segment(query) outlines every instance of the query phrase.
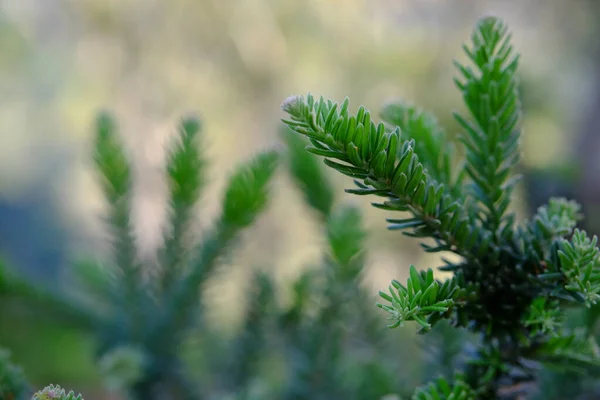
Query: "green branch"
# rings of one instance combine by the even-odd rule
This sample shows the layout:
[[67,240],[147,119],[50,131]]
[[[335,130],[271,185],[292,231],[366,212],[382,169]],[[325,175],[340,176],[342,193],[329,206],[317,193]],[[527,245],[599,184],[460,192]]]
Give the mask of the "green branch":
[[505,217],[518,177],[510,177],[520,157],[519,151],[521,106],[517,90],[517,76],[518,56],[513,56],[507,26],[499,19],[490,17],[480,20],[471,37],[472,43],[471,47],[463,46],[465,52],[476,69],[456,63],[462,79],[454,81],[462,93],[464,101],[472,118],[471,122],[456,112],[454,116],[465,130],[465,134],[461,139],[467,149],[466,171],[472,181],[469,193],[483,206],[480,217],[485,227],[497,236],[506,230],[504,225],[512,225],[512,219]]
[[447,280],[443,283],[434,279],[432,270],[418,272],[411,264],[409,278],[406,286],[395,280],[389,288],[389,294],[380,291],[380,296],[392,305],[376,304],[381,308],[391,314],[390,319],[395,321],[387,327],[394,328],[400,326],[406,321],[416,321],[422,328],[422,333],[428,332],[436,321],[444,314],[449,315],[451,310],[456,306],[460,305],[464,300],[465,290],[459,287],[456,279]]
[[219,260],[236,241],[241,231],[251,225],[266,207],[268,200],[268,185],[275,171],[278,155],[274,152],[265,152],[236,170],[229,181],[222,204],[223,208],[221,215],[214,228],[201,245],[196,257],[192,262],[191,270],[180,278],[170,294],[166,297],[169,301],[164,317],[157,332],[168,337],[177,333],[188,327],[191,322],[192,312],[199,310],[200,299],[198,295],[198,290],[212,273]]
[[138,301],[143,280],[140,263],[137,259],[137,249],[134,236],[132,223],[130,219],[132,192],[132,183],[131,168],[122,145],[117,136],[117,127],[112,118],[107,114],[101,114],[96,121],[95,156],[96,167],[101,179],[102,190],[109,207],[108,212],[108,222],[111,232],[114,254],[113,260],[121,276],[117,281],[122,290],[115,291],[122,295],[125,308],[135,314],[139,306]]
[[431,177],[416,153],[414,140],[402,140],[399,127],[391,132],[386,132],[383,123],[377,125],[372,121],[370,112],[361,106],[355,116],[348,113],[349,101],[347,97],[341,105],[322,98],[317,101],[309,94],[306,99],[302,96],[289,97],[281,106],[292,118],[284,121],[292,130],[307,137],[313,145],[306,150],[324,158],[325,164],[341,173],[354,178],[358,189],[347,189],[348,193],[360,195],[375,195],[389,198],[382,203],[373,205],[384,210],[409,211],[414,217],[407,219],[389,219],[391,230],[409,230],[405,234],[418,237],[432,237],[436,242],[436,246],[426,246],[426,251],[452,251],[462,255],[484,254],[491,250],[490,233],[472,224],[462,200],[454,198],[446,189],[444,185]]
[[187,253],[187,247],[185,241],[185,237],[192,219],[194,208],[201,194],[205,181],[204,177],[206,162],[201,153],[198,144],[201,126],[199,120],[190,118],[182,120],[177,137],[169,150],[167,158],[167,172],[170,210],[168,224],[164,234],[164,247],[160,250],[161,268],[161,276],[158,280],[162,291],[169,290],[174,281],[181,273]]

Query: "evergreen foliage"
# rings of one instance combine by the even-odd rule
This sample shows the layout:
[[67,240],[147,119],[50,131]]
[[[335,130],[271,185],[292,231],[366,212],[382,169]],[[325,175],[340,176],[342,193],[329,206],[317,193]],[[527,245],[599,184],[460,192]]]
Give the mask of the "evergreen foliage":
[[267,273],[260,271],[256,271],[253,276],[248,295],[247,308],[244,318],[242,329],[234,342],[232,350],[229,352],[226,375],[229,377],[231,390],[240,393],[240,397],[249,392],[251,381],[257,377],[255,369],[260,365],[261,358],[268,352],[268,339],[267,330],[272,326],[269,322],[275,310],[276,303],[274,283]]
[[332,186],[323,169],[304,149],[306,142],[301,138],[286,131],[284,136],[287,146],[288,166],[293,180],[322,226],[326,251],[320,265],[306,268],[293,285],[294,298],[290,306],[279,313],[280,328],[285,342],[284,350],[289,361],[288,380],[283,393],[276,398],[289,399],[323,399],[342,398],[349,399],[378,398],[399,391],[399,382],[393,368],[387,368],[383,362],[374,367],[372,359],[363,359],[360,353],[375,354],[385,351],[381,333],[377,328],[376,316],[369,308],[370,299],[361,284],[366,261],[365,245],[366,233],[359,210],[355,207],[347,205],[336,205]]
[[[72,288],[42,287],[0,267],[0,298],[77,328],[97,338],[97,360],[107,387],[134,399],[351,399],[379,399],[452,400],[537,398],[557,399],[600,394],[600,385],[593,380],[600,374],[597,321],[600,316],[600,252],[596,238],[577,228],[582,216],[579,204],[562,198],[551,198],[527,221],[518,221],[511,208],[518,177],[521,110],[517,74],[519,56],[514,53],[506,25],[496,17],[481,18],[464,50],[471,65],[455,64],[460,75],[455,81],[466,107],[466,113],[453,113],[462,130],[459,143],[452,143],[434,115],[408,102],[394,102],[383,107],[380,124],[362,105],[352,114],[348,98],[339,103],[310,95],[286,98],[282,108],[289,114],[284,135],[288,172],[321,230],[324,252],[316,265],[307,266],[291,284],[291,302],[284,304],[273,277],[261,270],[252,270],[240,330],[231,341],[208,323],[203,302],[206,286],[235,248],[245,230],[251,228],[269,204],[269,186],[281,155],[269,150],[234,169],[223,192],[220,213],[198,241],[191,235],[193,219],[208,177],[201,125],[195,117],[183,118],[167,153],[165,169],[168,214],[154,266],[140,260],[132,220],[133,169],[111,115],[104,113],[97,118],[94,140],[94,162],[106,204],[105,218],[112,246],[110,260],[77,262],[71,266],[77,282]],[[390,229],[418,239],[425,253],[454,253],[453,262],[445,259],[439,269],[452,275],[443,280],[430,268],[421,270],[410,264],[406,283],[393,280],[387,289],[380,291],[378,307],[385,312],[392,329],[414,320],[427,357],[419,369],[406,354],[411,345],[388,334],[363,283],[367,259],[366,233],[359,208],[339,203],[332,185],[316,154],[327,167],[355,179],[350,194],[379,196],[375,208],[397,214],[387,219]],[[21,371],[8,362],[8,354],[0,351],[0,399],[23,399],[28,388]],[[200,378],[192,377],[185,360],[188,336],[198,337],[206,372],[199,364]],[[35,394],[33,399],[83,400],[81,396],[52,385]],[[264,373],[269,362],[271,370],[275,377]]]
[[0,349],[0,399],[20,400],[24,400],[26,395],[29,391],[29,387],[22,369],[12,363],[10,359],[10,353],[4,349]]
[[374,206],[387,211],[409,213],[405,217],[388,219],[389,228],[420,239],[426,252],[451,252],[461,257],[458,262],[446,261],[440,270],[452,272],[454,276],[444,281],[435,278],[431,269],[421,272],[411,266],[407,284],[393,281],[388,293],[380,292],[384,303],[379,306],[390,314],[392,328],[414,319],[421,327],[420,333],[429,332],[440,320],[447,319],[453,326],[467,328],[482,338],[475,353],[460,375],[442,377],[436,383],[415,391],[414,398],[499,399],[516,386],[535,381],[539,371],[537,363],[595,373],[600,365],[594,337],[581,335],[560,323],[566,312],[573,307],[590,307],[597,303],[600,286],[600,266],[596,239],[575,228],[580,217],[578,204],[562,199],[550,199],[531,220],[519,223],[510,208],[513,193],[520,176],[515,172],[519,157],[521,108],[517,83],[518,55],[514,54],[507,27],[499,18],[487,17],[480,20],[473,31],[470,44],[463,47],[471,65],[456,64],[460,77],[455,82],[466,106],[467,114],[453,114],[464,131],[460,139],[466,156],[453,171],[453,147],[446,144],[447,139],[433,117],[413,105],[401,103],[387,106],[382,114],[384,121],[376,124],[370,112],[362,106],[352,114],[347,97],[341,104],[311,96],[293,96],[285,100],[281,108],[290,116],[283,121],[294,131],[309,139],[308,152],[324,158],[325,165],[354,179],[357,189],[347,189],[349,193],[383,197]]
[[[365,355],[385,352],[384,330],[378,328],[376,315],[368,304],[372,301],[361,286],[365,257],[365,233],[358,208],[336,205],[333,188],[316,160],[304,151],[305,141],[285,131],[289,173],[320,223],[327,249],[320,265],[308,268],[293,284],[294,298],[289,306],[282,306],[272,278],[264,272],[256,271],[249,285],[247,307],[239,334],[228,344],[203,320],[202,291],[206,282],[217,270],[220,261],[238,240],[241,230],[250,226],[267,204],[269,180],[273,174],[278,157],[273,151],[261,154],[233,172],[224,191],[221,214],[196,247],[190,244],[189,232],[193,211],[201,194],[206,164],[201,151],[200,123],[188,118],[181,123],[178,136],[168,150],[165,174],[168,178],[169,210],[162,246],[157,250],[158,270],[152,271],[138,260],[131,219],[131,167],[118,136],[116,124],[108,114],[101,114],[97,121],[95,159],[107,203],[106,215],[113,245],[111,262],[77,262],[72,265],[76,280],[75,291],[48,292],[12,274],[2,274],[3,294],[31,305],[51,305],[51,318],[60,317],[70,324],[96,336],[98,340],[98,365],[108,389],[125,393],[131,398],[210,398],[232,394],[235,399],[273,398],[377,398],[401,390],[396,368]],[[202,349],[209,365],[201,382],[194,381],[187,372],[180,345],[191,330],[208,342]],[[279,353],[284,355],[285,373],[274,381],[261,375],[262,365]]]
[[[66,317],[74,325],[96,336],[99,342],[98,355],[100,368],[105,375],[108,387],[126,392],[133,399],[171,398],[194,399],[203,397],[203,391],[188,379],[180,355],[182,342],[190,331],[202,325],[201,295],[206,281],[215,271],[223,257],[231,252],[242,231],[253,224],[268,204],[269,183],[277,164],[277,154],[272,151],[264,152],[232,172],[223,197],[221,214],[198,244],[190,244],[188,236],[194,208],[198,202],[205,182],[205,161],[200,148],[201,128],[196,118],[184,118],[179,127],[177,137],[168,150],[165,174],[168,179],[169,214],[162,247],[158,251],[159,269],[154,273],[149,265],[144,265],[139,259],[131,218],[132,198],[132,168],[119,136],[116,124],[108,114],[104,113],[97,118],[94,146],[94,159],[107,207],[106,218],[112,244],[112,261],[104,263],[84,262],[75,264],[73,270],[77,277],[78,297],[64,291],[48,292],[16,276],[3,274],[0,280],[2,294],[34,305],[44,303],[43,311],[51,310],[57,317]],[[49,387],[35,398],[80,399],[63,393],[58,387]],[[50,397],[59,392],[61,397]]]

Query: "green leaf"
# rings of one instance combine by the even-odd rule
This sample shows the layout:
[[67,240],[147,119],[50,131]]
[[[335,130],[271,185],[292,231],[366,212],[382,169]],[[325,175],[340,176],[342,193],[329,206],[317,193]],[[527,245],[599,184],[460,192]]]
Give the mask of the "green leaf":
[[[313,143],[317,143],[337,155],[324,159],[325,164],[341,173],[362,181],[358,189],[351,189],[347,192],[359,195],[375,195],[388,197],[388,201],[378,207],[390,210],[411,212],[415,220],[407,224],[391,225],[392,229],[414,228],[412,232],[405,232],[416,236],[432,236],[448,244],[450,249],[464,256],[467,249],[460,244],[468,239],[477,244],[481,242],[466,233],[476,236],[485,233],[480,229],[471,229],[465,210],[459,207],[451,209],[438,203],[464,202],[462,198],[456,199],[446,190],[444,186],[433,178],[415,153],[415,143],[414,139],[400,140],[397,129],[389,135],[384,133],[381,127],[375,125],[368,110],[361,106],[356,115],[337,113],[345,122],[334,125],[339,129],[343,126],[346,132],[331,132],[329,127],[318,120],[309,118],[314,113],[330,114],[332,108],[340,108],[336,102],[320,100],[316,102],[310,93],[305,99],[302,95],[287,99],[281,107],[291,115],[291,121],[305,121],[300,128],[297,123],[287,125],[296,133],[309,137]],[[347,164],[331,160],[332,159],[346,160]],[[428,187],[432,188],[428,196]],[[311,128],[303,128],[307,124]]]

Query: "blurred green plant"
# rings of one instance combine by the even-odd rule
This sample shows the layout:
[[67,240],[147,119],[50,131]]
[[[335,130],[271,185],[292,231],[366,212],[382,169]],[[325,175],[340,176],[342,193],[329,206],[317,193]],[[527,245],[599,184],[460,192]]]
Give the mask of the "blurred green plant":
[[12,274],[0,277],[1,294],[11,298],[20,298],[47,312],[51,311],[70,323],[95,335],[99,342],[98,354],[101,371],[105,373],[108,387],[122,391],[134,399],[168,398],[195,399],[202,397],[202,389],[188,380],[181,361],[180,346],[187,333],[203,324],[201,296],[206,280],[214,274],[221,259],[228,254],[239,239],[241,232],[253,224],[269,202],[268,186],[277,164],[277,154],[272,151],[264,152],[235,170],[228,182],[222,202],[222,212],[199,245],[187,245],[187,238],[193,212],[205,182],[205,160],[200,150],[201,132],[200,122],[194,118],[184,118],[180,125],[177,138],[168,150],[166,170],[169,192],[169,218],[163,237],[163,244],[158,253],[159,267],[157,272],[139,261],[131,219],[132,180],[131,167],[118,135],[116,124],[108,114],[101,114],[97,120],[94,148],[94,158],[107,205],[106,219],[112,240],[113,258],[111,263],[79,262],[73,270],[77,275],[76,294],[59,291],[46,291]]
[[[372,301],[361,284],[365,265],[365,232],[359,210],[351,206],[336,206],[333,186],[326,176],[326,172],[304,149],[307,142],[286,130],[282,133],[286,146],[286,157],[289,173],[320,226],[325,239],[325,253],[321,262],[306,267],[291,284],[292,301],[283,306],[281,297],[269,275],[262,272],[255,272],[248,291],[248,299],[241,329],[235,338],[211,360],[213,371],[207,372],[217,380],[225,381],[219,385],[225,388],[216,397],[231,399],[324,399],[339,398],[354,399],[377,398],[402,391],[402,382],[399,378],[400,371],[388,362],[401,355],[400,348],[389,347],[385,340],[384,330],[378,328],[376,310],[368,305]],[[268,372],[273,366],[282,372],[274,375]],[[388,352],[376,362],[371,356]],[[210,338],[208,345],[215,346],[215,338]]]
[[[130,165],[118,137],[115,122],[106,114],[101,114],[96,123],[95,159],[107,205],[106,219],[111,232],[113,261],[105,264],[89,261],[73,263],[72,270],[77,279],[72,291],[46,291],[12,273],[0,274],[0,291],[8,298],[15,299],[96,337],[98,344],[98,366],[108,390],[120,392],[136,400],[169,397],[190,399],[232,396],[237,399],[272,398],[329,398],[343,396],[349,399],[376,398],[403,390],[398,370],[388,361],[401,354],[387,347],[383,329],[378,328],[376,312],[367,305],[372,301],[361,284],[365,260],[365,233],[358,208],[348,206],[335,207],[334,190],[323,169],[304,149],[306,142],[285,131],[290,175],[320,222],[326,241],[326,252],[320,265],[309,268],[293,283],[294,298],[289,306],[282,306],[271,275],[257,270],[253,273],[247,296],[247,305],[239,334],[229,342],[204,320],[200,293],[214,273],[219,261],[237,240],[242,229],[251,225],[267,203],[267,186],[275,168],[277,156],[272,152],[264,153],[238,169],[231,177],[225,193],[221,215],[199,246],[188,246],[188,230],[194,208],[202,192],[206,163],[200,150],[200,125],[196,119],[185,119],[181,124],[177,141],[169,148],[166,171],[169,182],[169,223],[157,256],[161,268],[153,271],[139,262],[130,219],[132,178]],[[198,380],[191,378],[180,347],[187,334],[200,335],[205,342],[201,346],[209,366]],[[283,373],[271,376],[263,367],[279,355],[284,355]],[[371,355],[386,352],[392,357],[387,361],[374,362]]]
[[13,364],[10,359],[10,353],[5,349],[0,349],[0,399],[13,400],[24,400],[29,390],[29,386],[25,377],[24,373],[21,368]]
[[340,104],[310,95],[288,97],[281,107],[291,118],[283,121],[292,129],[310,140],[308,152],[323,157],[326,165],[354,179],[357,189],[347,189],[350,194],[379,196],[387,199],[373,205],[383,210],[408,213],[409,217],[388,219],[390,229],[403,231],[405,235],[434,242],[420,244],[426,252],[452,252],[460,261],[448,261],[439,269],[453,273],[445,282],[434,278],[432,269],[420,272],[412,265],[406,285],[394,280],[388,291],[379,293],[385,302],[378,305],[389,314],[392,329],[408,321],[417,321],[421,333],[430,332],[440,320],[448,320],[456,327],[464,327],[481,338],[463,369],[415,392],[414,399],[483,399],[514,398],[527,383],[535,383],[540,370],[539,363],[595,374],[600,370],[600,360],[595,339],[561,323],[562,316],[573,307],[590,307],[598,303],[600,292],[600,264],[597,241],[575,227],[581,218],[578,204],[564,199],[550,199],[547,205],[540,207],[531,220],[518,224],[510,208],[513,192],[519,180],[514,170],[519,161],[521,107],[517,84],[518,55],[514,54],[506,25],[499,18],[485,17],[478,22],[471,36],[471,46],[462,46],[473,66],[455,63],[462,78],[455,80],[470,115],[453,114],[464,131],[461,140],[466,156],[457,170],[452,169],[452,148],[432,116],[410,104],[399,103],[385,107],[382,116],[386,123],[375,124],[370,112],[361,106],[355,114],[350,113],[348,98]]
[[[293,302],[279,313],[279,324],[285,343],[284,350],[287,355],[289,369],[287,382],[283,394],[277,397],[284,399],[323,399],[342,398],[349,399],[378,398],[398,391],[400,382],[393,369],[374,370],[371,360],[361,359],[361,354],[370,352],[377,354],[383,351],[382,332],[377,329],[376,315],[366,306],[371,300],[361,285],[366,259],[365,245],[366,233],[359,210],[352,206],[334,206],[335,198],[332,186],[321,167],[304,149],[306,142],[301,138],[286,131],[284,138],[287,144],[288,165],[291,176],[323,228],[326,241],[326,252],[321,263],[316,266],[306,268],[293,285]],[[373,380],[370,384],[362,385],[362,378],[370,375]],[[376,378],[378,385],[371,385]]]

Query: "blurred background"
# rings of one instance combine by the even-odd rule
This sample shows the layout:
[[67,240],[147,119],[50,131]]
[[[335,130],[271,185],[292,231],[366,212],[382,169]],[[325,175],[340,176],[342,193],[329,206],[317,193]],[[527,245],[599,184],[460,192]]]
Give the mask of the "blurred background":
[[[32,279],[58,285],[70,261],[101,256],[107,251],[101,217],[102,201],[92,168],[91,148],[92,126],[96,113],[105,109],[115,114],[136,170],[135,224],[144,257],[150,257],[158,243],[164,212],[164,185],[162,173],[165,140],[173,133],[178,117],[192,113],[202,117],[210,166],[210,186],[198,210],[198,232],[212,222],[227,174],[237,164],[263,148],[280,147],[280,104],[286,96],[310,92],[337,100],[349,95],[353,109],[362,104],[376,113],[386,101],[403,97],[435,112],[450,136],[459,132],[450,112],[462,108],[460,94],[453,85],[453,57],[463,59],[460,46],[466,41],[476,20],[484,14],[499,15],[510,25],[516,50],[522,54],[520,74],[524,105],[523,172],[526,178],[520,188],[517,212],[524,217],[552,195],[566,195],[582,201],[591,231],[600,232],[600,156],[600,3],[596,0],[475,1],[401,0],[0,0],[0,256]],[[267,265],[282,286],[298,275],[301,266],[319,259],[322,237],[286,174],[278,174],[271,209],[238,250],[230,268],[215,282],[211,318],[226,331],[233,331],[239,320],[238,308],[231,306],[241,299],[237,283],[245,278],[245,265]],[[12,350],[14,360],[25,368],[31,381],[40,385],[55,382],[93,394],[101,384],[91,360],[92,343],[59,327],[28,320],[10,321],[0,315],[0,344]],[[361,203],[370,235],[368,282],[374,293],[395,278],[402,279],[409,264],[424,268],[438,265],[435,257],[423,256],[416,243],[385,229],[385,215],[369,206],[369,200],[347,196],[342,201]],[[42,360],[58,358],[66,361],[49,371]],[[340,190],[351,185],[350,179],[332,175]],[[103,398],[99,391],[88,398]]]

